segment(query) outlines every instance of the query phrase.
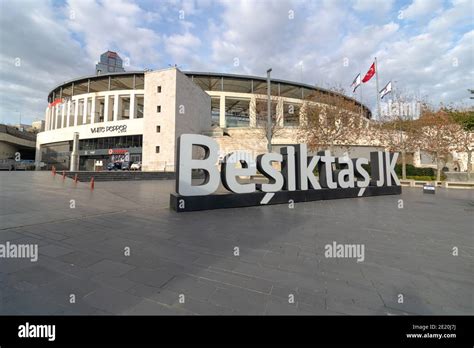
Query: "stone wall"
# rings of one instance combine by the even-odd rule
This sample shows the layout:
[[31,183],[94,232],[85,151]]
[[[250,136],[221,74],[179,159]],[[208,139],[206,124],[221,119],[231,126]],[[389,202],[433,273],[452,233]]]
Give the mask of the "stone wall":
[[[171,68],[146,73],[145,84],[145,94],[143,137],[143,158],[142,165],[143,171],[174,171],[177,138],[184,133],[200,134],[211,127],[210,97],[205,92],[177,69]],[[160,85],[162,92],[157,92]],[[156,110],[159,105],[162,111]],[[158,125],[161,132],[156,131]],[[159,145],[159,152],[156,151]]]

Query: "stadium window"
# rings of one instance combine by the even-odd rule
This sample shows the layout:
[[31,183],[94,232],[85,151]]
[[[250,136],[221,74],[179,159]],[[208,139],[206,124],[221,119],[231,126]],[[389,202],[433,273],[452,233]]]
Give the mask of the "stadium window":
[[156,153],[160,153],[160,146],[156,146],[155,151]]
[[157,113],[160,113],[161,111],[161,105],[158,105],[157,108]]
[[159,133],[161,132],[161,126],[156,126],[156,132]]
[[158,86],[157,89],[157,93],[161,93],[161,86]]

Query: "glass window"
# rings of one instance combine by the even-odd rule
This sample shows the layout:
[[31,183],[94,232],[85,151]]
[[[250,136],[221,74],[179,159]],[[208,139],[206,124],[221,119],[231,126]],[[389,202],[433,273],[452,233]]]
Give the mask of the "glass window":
[[280,84],[280,96],[283,97],[290,98],[301,99],[301,88],[296,86],[288,85],[284,84]]
[[111,90],[126,90],[133,89],[133,76],[112,76],[111,79]]
[[104,122],[105,103],[105,99],[104,97],[100,97],[96,99],[95,122]]
[[211,97],[211,118],[212,122],[219,123],[220,109],[220,98],[218,97]]
[[144,112],[144,98],[145,97],[136,95],[136,118],[143,118]]
[[90,124],[91,122],[91,118],[92,102],[92,98],[87,98],[86,103],[86,114],[84,120],[85,118],[85,124]]
[[119,119],[126,119],[130,119],[130,97],[121,97],[121,110],[119,110]]
[[78,102],[78,110],[77,121],[77,125],[81,125],[84,124],[83,120],[84,102],[83,100],[79,100],[75,102]]
[[249,114],[250,100],[240,99],[226,98],[226,123],[228,127],[249,127]]
[[68,123],[69,127],[74,126],[74,114],[75,106],[75,102],[72,101],[69,103],[70,107],[70,115]]
[[195,83],[204,90],[207,91],[220,91],[222,90],[221,85],[221,78],[219,77],[203,76],[194,76],[193,78],[193,82]]
[[74,86],[74,95],[78,95],[88,93],[88,81],[86,81],[79,83],[75,83]]
[[60,98],[60,88],[59,88],[54,91],[53,92],[53,96],[52,101],[54,102],[55,100]]
[[[267,82],[265,81],[253,80],[253,90],[255,94],[262,94],[267,95]],[[271,82],[271,95],[276,96],[278,95],[278,83]]]
[[67,99],[71,97],[72,95],[72,84],[63,87],[62,92],[62,97]]
[[98,78],[94,78],[90,80],[90,92],[95,92],[108,91],[108,77],[100,77]]
[[224,85],[224,91],[229,92],[250,93],[251,93],[252,89],[252,81],[248,79],[237,79],[225,78],[225,76],[223,81]]
[[135,89],[144,89],[144,75],[135,75]]

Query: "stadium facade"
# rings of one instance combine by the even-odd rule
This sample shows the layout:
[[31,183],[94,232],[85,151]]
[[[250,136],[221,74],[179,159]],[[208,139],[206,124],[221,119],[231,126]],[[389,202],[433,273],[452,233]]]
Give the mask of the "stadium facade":
[[[48,106],[45,113],[45,131],[38,134],[36,148],[36,162],[47,164],[42,168],[50,168],[54,165],[57,169],[86,170],[96,170],[98,164],[105,167],[107,163],[128,157],[131,162],[141,161],[143,171],[174,171],[176,141],[179,135],[186,133],[204,134],[215,138],[226,152],[239,149],[263,153],[266,149],[266,141],[262,126],[266,120],[267,100],[267,80],[261,77],[199,72],[183,72],[174,67],[165,70],[121,72],[82,77],[63,83],[52,90],[48,96]],[[367,107],[344,95],[309,85],[281,80],[271,79],[272,116],[284,132],[273,139],[275,146],[297,143],[296,135],[298,127],[303,120],[307,95],[330,93],[359,105],[365,118],[370,119],[372,114]],[[367,155],[373,148],[364,150]]]

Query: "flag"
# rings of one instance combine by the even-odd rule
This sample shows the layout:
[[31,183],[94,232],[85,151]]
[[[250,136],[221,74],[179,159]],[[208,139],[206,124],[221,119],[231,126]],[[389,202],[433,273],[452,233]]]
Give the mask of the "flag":
[[353,92],[354,94],[357,88],[361,83],[361,77],[360,72],[355,78],[352,83],[351,86],[352,89],[353,87]]
[[389,93],[391,93],[392,89],[391,81],[379,92],[380,94],[380,98],[383,99],[383,97]]
[[369,81],[374,75],[376,71],[375,66],[375,61],[371,66],[366,74],[362,80],[363,83],[365,83]]

